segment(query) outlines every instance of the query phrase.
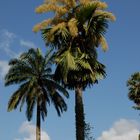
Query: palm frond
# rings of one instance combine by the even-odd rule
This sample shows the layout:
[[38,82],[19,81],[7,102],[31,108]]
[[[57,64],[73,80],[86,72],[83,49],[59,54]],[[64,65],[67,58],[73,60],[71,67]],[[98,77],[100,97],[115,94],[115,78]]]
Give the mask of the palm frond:
[[[76,70],[77,68],[75,62],[75,58],[72,54],[70,50],[69,48],[67,51],[66,51],[61,55],[57,56],[55,60],[58,65],[61,65],[59,66],[63,68],[62,72],[61,72],[63,77],[67,77],[66,76],[70,69],[71,70]],[[67,81],[67,79],[64,80]]]
[[14,92],[10,99],[8,103],[8,111],[13,111],[11,110],[16,109],[20,102],[22,102],[23,105],[24,101],[24,96],[26,95],[26,91],[28,86],[28,82],[27,82],[23,84],[22,84],[17,91]]
[[128,81],[127,82],[128,90],[129,90],[128,94],[128,98],[133,101],[136,105],[137,106],[139,106],[140,102],[140,72],[135,72],[137,73],[132,74]]
[[[41,115],[44,122],[45,118],[46,116],[47,118],[47,105],[45,101],[43,101],[40,106],[41,110]],[[43,100],[43,99],[42,98],[42,100]]]
[[52,90],[57,90],[60,91],[67,99],[69,96],[69,94],[66,89],[59,84],[53,80],[47,79],[44,80],[44,86],[45,84],[48,88],[48,86],[52,86]]
[[62,112],[67,110],[67,106],[62,96],[57,92],[56,92],[52,94],[51,98],[57,112],[58,116],[62,116],[61,115]]
[[36,103],[36,101],[35,97],[31,97],[33,98],[31,99],[27,102],[26,114],[28,121],[30,121],[33,115],[33,111]]

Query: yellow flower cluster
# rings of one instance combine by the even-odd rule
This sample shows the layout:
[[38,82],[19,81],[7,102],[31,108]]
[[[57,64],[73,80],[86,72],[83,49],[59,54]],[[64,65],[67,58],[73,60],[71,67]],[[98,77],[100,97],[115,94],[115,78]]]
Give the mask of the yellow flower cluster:
[[98,9],[106,9],[107,8],[107,4],[105,2],[101,2],[98,0],[80,0],[80,3],[84,5],[93,5],[93,4],[97,6]]
[[51,0],[44,0],[44,3],[48,4],[50,1]]
[[68,9],[65,7],[62,6],[60,7],[61,6],[57,7],[56,11],[58,14],[59,15],[63,15],[68,12]]
[[57,30],[61,31],[65,30],[66,26],[66,23],[64,22],[62,22],[58,24],[52,27],[52,28],[48,34],[47,37],[48,42],[52,42],[54,39],[54,34]]
[[47,28],[48,25],[49,27],[50,23],[51,25],[52,19],[49,19],[45,20],[42,22],[34,26],[33,29],[34,32],[37,32],[42,29]]
[[108,45],[105,38],[102,36],[100,39],[100,43],[103,51],[107,51],[108,49]]
[[76,37],[78,34],[77,21],[75,18],[73,18],[69,20],[68,25],[69,30],[72,37]]
[[57,0],[49,0],[50,3],[57,3]]
[[106,3],[104,2],[100,2],[98,1],[96,2],[99,9],[106,9],[108,7]]
[[43,3],[49,4],[52,3],[50,4],[55,4],[61,1],[62,0],[45,0],[45,2]]
[[57,9],[56,8],[56,6],[51,4],[44,4],[40,5],[40,6],[36,8],[35,12],[38,13],[43,13],[53,10]]
[[64,22],[62,22],[52,27],[51,31],[50,31],[52,35],[55,31],[59,30],[63,30],[61,29],[66,28],[66,23]]
[[114,13],[109,12],[105,12],[105,14],[106,18],[112,21],[115,21],[116,19],[116,17],[112,14]]
[[89,3],[93,0],[80,0],[80,3],[84,5],[90,4]]
[[75,7],[76,5],[76,4],[75,0],[62,0],[70,7]]
[[100,10],[96,10],[94,15],[96,16],[100,15],[105,16],[103,17],[109,20],[114,21],[116,20],[116,17],[110,12]]
[[59,23],[61,23],[65,21],[64,19],[60,18],[60,16],[56,15],[52,20],[52,21],[51,25],[55,25]]
[[70,7],[72,7],[76,6],[76,4],[75,0],[51,0],[51,2],[57,4],[58,3],[59,4],[60,3],[66,5]]
[[41,13],[39,14],[47,12],[52,11],[62,14],[62,13],[66,13],[67,11],[67,9],[63,6],[57,6],[54,4],[42,4],[44,5],[39,5],[41,6],[37,7],[35,11],[37,12],[35,13]]
[[99,1],[101,0],[45,0],[44,4],[43,4],[36,8],[36,12],[39,13],[43,13],[47,12],[52,11],[56,14],[55,15],[52,19],[44,20],[44,21],[40,23],[35,26],[34,25],[33,31],[36,32],[37,32],[42,29],[46,28],[50,25],[52,28],[50,34],[50,36],[52,36],[51,33],[52,34],[57,30],[59,29],[60,31],[65,28],[67,31],[66,26],[69,30],[70,34],[74,37],[76,37],[78,34],[77,21],[74,17],[68,21],[65,21],[68,19],[61,17],[67,13],[68,15],[70,10],[70,9],[76,6],[76,3],[79,4],[79,2],[84,6],[92,5],[97,7],[96,11],[93,13],[95,17],[99,15],[108,20],[114,21],[115,20],[115,16],[111,13],[103,10],[107,8],[107,4],[104,2]]

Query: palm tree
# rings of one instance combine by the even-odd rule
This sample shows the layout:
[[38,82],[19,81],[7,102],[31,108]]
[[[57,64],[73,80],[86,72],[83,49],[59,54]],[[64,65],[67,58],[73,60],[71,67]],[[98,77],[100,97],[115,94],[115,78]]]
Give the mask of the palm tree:
[[14,92],[9,101],[8,106],[8,111],[12,111],[12,110],[17,108],[18,105],[20,105],[20,112],[22,108],[25,102],[26,102],[27,106],[26,113],[27,118],[29,121],[31,120],[33,115],[33,111],[36,104],[36,118],[37,116],[36,123],[36,140],[41,140],[41,116],[43,120],[44,120],[47,115],[47,102],[49,105],[51,101],[52,102],[59,116],[60,116],[62,112],[67,110],[67,106],[63,98],[60,94],[59,92],[60,92],[66,97],[68,97],[68,93],[65,89],[52,79],[51,68],[51,63],[52,59],[51,55],[51,51],[48,52],[44,58],[42,55],[40,49],[34,50],[36,49],[29,49],[29,51],[22,54],[21,55],[18,59],[14,59],[9,62],[10,68],[5,78],[5,85],[7,86],[15,84],[19,84],[19,88]]
[[63,56],[65,53],[62,55],[62,59],[61,57],[57,57],[56,61],[57,65],[57,67],[55,73],[55,79],[63,84],[69,89],[75,89],[75,110],[76,128],[76,139],[79,140],[84,140],[85,137],[84,132],[85,128],[85,124],[83,100],[82,95],[83,95],[82,91],[86,89],[87,86],[91,86],[92,84],[97,83],[99,78],[103,78],[105,76],[104,65],[100,63],[93,57],[87,54],[85,54],[85,56],[78,57],[74,57],[74,55],[73,54],[67,55],[64,58]]
[[35,26],[33,30],[36,32],[42,30],[43,37],[46,41],[46,45],[54,47],[56,51],[55,56],[56,69],[55,74],[55,79],[63,84],[70,89],[75,89],[75,102],[76,124],[76,140],[84,140],[85,136],[84,135],[84,111],[82,95],[82,91],[88,86],[92,85],[105,76],[105,66],[97,61],[97,53],[96,49],[100,44],[105,51],[107,48],[107,44],[104,37],[104,34],[108,26],[108,20],[113,20],[116,18],[112,14],[106,11],[107,5],[104,3],[97,0],[78,0],[80,1],[72,0],[46,0],[44,4],[38,7],[36,10],[37,13],[43,13],[53,11],[55,14],[53,18],[45,20]]
[[129,88],[128,98],[133,101],[133,102],[137,105],[133,108],[138,109],[140,110],[140,72],[135,72],[137,73],[132,74],[130,78],[127,82],[128,90]]

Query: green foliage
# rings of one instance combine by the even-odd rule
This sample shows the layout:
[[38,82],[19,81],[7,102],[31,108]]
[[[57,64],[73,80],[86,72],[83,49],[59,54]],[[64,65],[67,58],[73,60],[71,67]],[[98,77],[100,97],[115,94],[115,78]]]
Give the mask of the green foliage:
[[93,127],[89,124],[91,123],[85,123],[85,136],[86,140],[95,140],[92,135],[92,133]]
[[129,99],[133,101],[136,105],[135,107],[134,105],[134,109],[136,109],[140,110],[140,72],[135,72],[137,73],[132,74],[130,78],[127,82],[127,84],[129,91],[128,95]]
[[[99,62],[98,63],[97,58],[96,47],[100,46],[101,44],[104,51],[107,49],[107,44],[104,37],[104,33],[105,33],[108,26],[109,17],[106,12],[101,11],[101,4],[100,6],[98,2],[93,3],[95,2],[84,5],[82,4],[78,5],[68,12],[67,13],[66,15],[61,17],[64,21],[57,23],[52,22],[52,26],[50,26],[47,28],[42,30],[42,35],[45,41],[48,46],[53,46],[57,52],[54,57],[54,62],[55,62],[57,66],[55,74],[55,79],[60,82],[60,81],[67,87],[71,89],[74,89],[80,83],[83,87],[84,88],[98,82],[98,80],[104,78],[105,76],[105,66]],[[73,19],[77,20],[77,24],[78,32],[77,36],[72,36],[71,31],[70,31],[68,26],[67,25],[71,19]],[[63,25],[63,22],[65,26],[61,26],[59,25]],[[57,25],[60,28],[56,28]],[[52,30],[54,31],[55,30],[52,35]],[[53,24],[56,25],[56,26],[53,26]],[[74,23],[73,26],[75,26]],[[50,39],[51,36],[51,41]]]
[[[18,59],[14,59],[9,62],[10,68],[6,76],[5,77],[5,85],[7,86],[15,84],[19,84],[19,88],[14,92],[9,101],[8,106],[8,111],[12,111],[12,110],[17,108],[18,105],[20,105],[20,112],[25,102],[27,106],[26,111],[26,115],[29,121],[30,120],[31,120],[33,113],[33,111],[37,102],[39,102],[40,110],[40,116],[41,114],[43,121],[47,114],[47,103],[49,106],[50,102],[52,102],[59,116],[60,116],[62,112],[67,110],[67,106],[63,98],[63,96],[68,98],[69,96],[68,92],[60,85],[56,82],[53,79],[53,77],[51,73],[52,55],[52,51],[50,51],[43,57],[40,49],[34,50],[36,49],[29,49],[29,51],[21,54],[21,55]],[[63,95],[62,97],[60,94],[61,92]]]
[[74,56],[72,60],[71,58],[67,64],[67,62],[65,58],[63,58],[63,61],[66,63],[59,63],[57,66],[55,73],[55,79],[58,81],[63,81],[61,82],[66,84],[64,85],[70,89],[74,89],[77,85],[81,85],[83,88],[84,90],[87,86],[91,86],[94,83],[98,82],[97,79],[100,79],[104,77],[105,75],[104,66],[95,59],[90,57],[86,55],[81,57],[80,58],[80,59],[75,57]]

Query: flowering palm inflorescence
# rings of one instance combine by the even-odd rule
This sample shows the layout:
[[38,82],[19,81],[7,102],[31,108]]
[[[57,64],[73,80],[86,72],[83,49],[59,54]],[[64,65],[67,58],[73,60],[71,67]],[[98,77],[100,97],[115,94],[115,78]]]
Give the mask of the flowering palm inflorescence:
[[[97,22],[102,22],[100,21],[104,19],[105,23],[106,22],[110,20],[113,21],[115,20],[115,16],[111,13],[104,10],[107,8],[107,4],[98,0],[73,0],[46,0],[43,4],[36,8],[36,12],[39,13],[46,13],[50,12],[50,11],[54,13],[54,17],[50,19],[45,20],[35,26],[34,26],[33,30],[34,32],[38,32],[40,30],[49,28],[50,29],[48,33],[48,40],[46,41],[53,42],[55,38],[54,36],[60,34],[65,36],[66,37],[71,36],[72,38],[76,38],[77,36],[81,34],[81,30],[83,30],[88,34],[91,23],[92,21],[93,23],[93,19],[96,20],[92,25],[94,24],[94,27],[95,29],[98,24]],[[101,43],[106,41],[105,40],[103,37],[103,35],[100,35],[100,44],[103,45],[104,51],[107,46],[106,47],[106,43]],[[51,40],[50,38],[51,35]]]

